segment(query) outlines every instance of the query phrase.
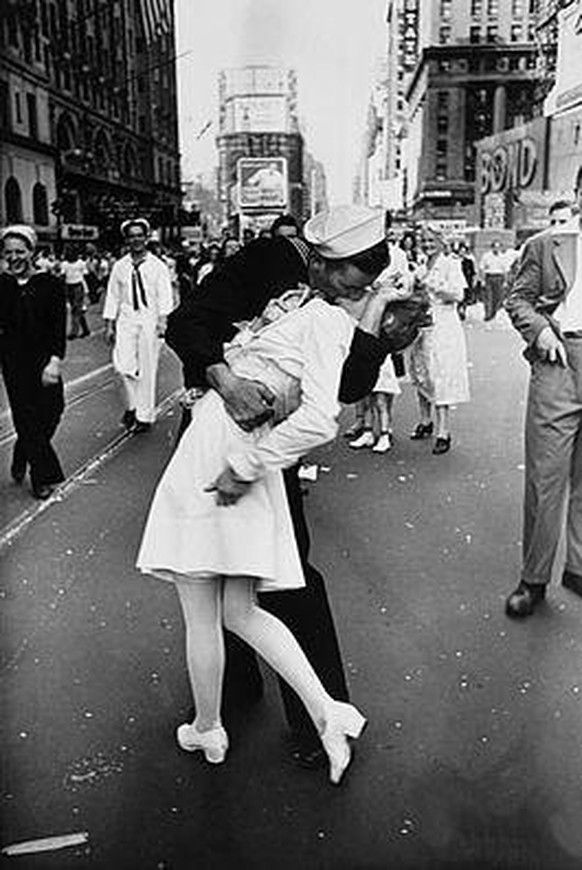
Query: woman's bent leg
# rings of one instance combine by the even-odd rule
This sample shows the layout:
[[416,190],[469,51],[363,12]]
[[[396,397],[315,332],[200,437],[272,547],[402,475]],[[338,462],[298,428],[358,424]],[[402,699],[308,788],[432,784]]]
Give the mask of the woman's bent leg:
[[225,580],[223,612],[224,625],[254,648],[267,662],[298,694],[321,735],[322,742],[330,760],[330,775],[333,782],[337,784],[350,761],[350,752],[347,738],[359,736],[366,721],[354,707],[334,700],[325,689],[294,636],[280,620],[257,605],[255,595],[254,580],[242,577]]

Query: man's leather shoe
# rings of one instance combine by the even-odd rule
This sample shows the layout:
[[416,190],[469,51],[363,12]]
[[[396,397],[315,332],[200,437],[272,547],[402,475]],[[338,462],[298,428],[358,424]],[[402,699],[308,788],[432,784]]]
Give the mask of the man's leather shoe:
[[293,761],[300,767],[307,770],[318,770],[328,766],[328,757],[321,743],[315,745],[312,743],[295,742],[291,753]]
[[32,491],[35,498],[41,500],[47,500],[52,494],[55,488],[55,485],[46,484],[43,484],[33,487]]
[[27,465],[26,460],[24,462],[18,461],[13,461],[11,467],[11,476],[13,480],[16,484],[20,485],[23,483],[26,473]]
[[123,426],[127,429],[131,429],[135,425],[136,419],[135,410],[127,409],[124,413],[121,421]]
[[521,618],[529,616],[533,614],[537,605],[541,603],[545,598],[546,592],[546,584],[530,584],[522,580],[516,589],[507,599],[505,610],[507,616],[514,618]]
[[582,575],[570,571],[566,569],[563,574],[562,581],[562,585],[567,589],[582,597]]

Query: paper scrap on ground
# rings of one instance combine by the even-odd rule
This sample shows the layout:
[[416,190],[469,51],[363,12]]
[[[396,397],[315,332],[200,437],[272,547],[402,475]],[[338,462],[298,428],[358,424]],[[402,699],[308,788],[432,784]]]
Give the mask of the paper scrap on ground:
[[314,465],[302,466],[299,468],[298,475],[299,479],[311,481],[316,481],[318,474],[318,466],[313,464]]
[[51,851],[67,847],[85,844],[88,840],[88,832],[81,832],[72,834],[62,835],[21,842],[4,847],[1,851],[1,854],[8,856],[27,854],[31,854],[40,852]]

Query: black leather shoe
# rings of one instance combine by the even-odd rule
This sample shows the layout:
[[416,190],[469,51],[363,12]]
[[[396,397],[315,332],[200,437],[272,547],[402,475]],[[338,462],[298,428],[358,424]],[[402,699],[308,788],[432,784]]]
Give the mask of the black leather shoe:
[[413,440],[420,440],[428,437],[432,435],[434,426],[433,422],[429,422],[428,424],[419,423],[409,437]]
[[449,435],[445,437],[437,437],[432,451],[433,454],[438,455],[443,454],[449,451],[451,446],[451,436]]
[[317,770],[322,769],[328,765],[328,758],[326,752],[321,744],[315,745],[308,743],[295,742],[291,755],[294,762],[303,769],[310,770]]
[[152,424],[150,422],[146,422],[138,420],[137,419],[134,427],[133,431],[138,434],[148,432],[152,428]]
[[507,598],[505,610],[507,616],[514,618],[521,618],[529,616],[533,614],[537,606],[545,599],[546,593],[546,584],[529,584],[522,580],[515,591]]
[[52,494],[55,488],[54,485],[47,484],[44,484],[33,487],[32,491],[33,495],[36,499],[43,500],[47,500]]
[[20,486],[23,482],[25,477],[27,465],[26,461],[22,462],[18,461],[13,461],[11,467],[11,476],[14,482]]
[[582,575],[570,571],[566,569],[563,574],[562,581],[562,585],[567,589],[582,597]]
[[129,409],[124,412],[121,422],[123,426],[127,429],[131,429],[135,425],[136,421],[135,411]]

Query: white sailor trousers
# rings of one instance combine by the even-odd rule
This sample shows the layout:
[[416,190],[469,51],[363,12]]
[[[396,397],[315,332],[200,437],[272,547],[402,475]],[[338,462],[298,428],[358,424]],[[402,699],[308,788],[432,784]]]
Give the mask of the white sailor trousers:
[[156,333],[157,320],[147,312],[137,312],[130,314],[122,314],[118,319],[116,325],[116,336],[112,362],[117,372],[121,375],[126,392],[128,408],[135,411],[138,421],[150,423],[155,420],[155,404],[156,380],[161,342]]

